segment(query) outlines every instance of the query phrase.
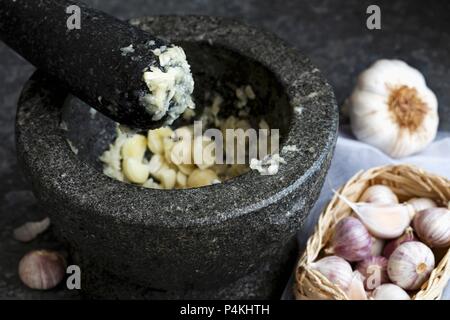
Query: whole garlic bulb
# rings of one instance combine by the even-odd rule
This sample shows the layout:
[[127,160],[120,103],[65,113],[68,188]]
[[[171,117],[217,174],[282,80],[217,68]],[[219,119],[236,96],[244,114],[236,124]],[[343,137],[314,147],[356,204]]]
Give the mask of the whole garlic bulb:
[[398,286],[393,284],[387,283],[389,284],[383,284],[378,287],[373,291],[372,298],[375,300],[411,300],[410,295],[409,297],[408,293]]
[[34,289],[43,290],[54,288],[61,282],[65,275],[65,267],[66,263],[64,257],[55,251],[41,250],[37,250],[27,253],[20,261],[18,270],[19,276],[23,283],[30,288]]
[[443,208],[431,208],[418,212],[415,216],[413,222],[414,228],[419,238],[424,242],[431,247],[446,247],[450,246],[450,210]]
[[417,241],[417,239],[414,234],[414,230],[410,227],[408,227],[405,231],[403,235],[402,235],[396,239],[389,241],[385,246],[383,252],[384,257],[389,258],[390,256],[397,247],[403,243],[410,241]]
[[372,290],[384,283],[388,283],[389,281],[387,270],[388,261],[385,257],[379,256],[372,256],[361,261],[356,265],[356,269],[364,278],[364,285],[367,290]]
[[326,249],[326,252],[339,256],[349,261],[359,261],[369,256],[370,256],[372,248],[372,237],[359,219],[352,217],[345,217],[338,222],[335,227],[334,233],[331,239],[331,243],[330,247]]
[[407,203],[411,204],[414,208],[416,212],[418,212],[427,209],[437,207],[437,205],[432,199],[426,198],[413,198],[409,200],[408,199]]
[[344,259],[337,256],[327,256],[311,264],[312,268],[318,271],[324,276],[332,283],[339,287],[339,288],[345,292],[349,290],[353,277],[353,271],[351,265],[346,261]]
[[388,261],[388,275],[391,281],[395,284],[406,290],[416,290],[427,280],[433,269],[435,264],[435,261],[433,253],[425,244],[417,241],[410,241],[402,244],[392,253]]
[[397,158],[407,156],[422,150],[435,138],[439,122],[437,113],[438,103],[436,96],[426,85],[425,79],[421,73],[404,62],[399,60],[379,60],[361,74],[358,79],[357,85],[349,99],[349,109],[352,131],[359,140],[374,146],[391,156]]

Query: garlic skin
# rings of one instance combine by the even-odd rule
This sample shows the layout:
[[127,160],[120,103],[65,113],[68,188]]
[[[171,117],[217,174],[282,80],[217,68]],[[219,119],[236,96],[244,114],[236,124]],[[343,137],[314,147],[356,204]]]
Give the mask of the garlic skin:
[[327,256],[311,264],[312,269],[319,271],[322,275],[326,277],[330,282],[336,285],[346,293],[349,289],[353,278],[353,271],[351,265],[346,261],[344,259],[337,256]]
[[359,202],[373,203],[380,204],[398,204],[399,202],[398,198],[395,194],[389,187],[382,185],[373,185],[365,190],[365,192],[360,196]]
[[409,297],[408,293],[398,286],[390,283],[386,284],[381,285],[374,290],[372,294],[372,298],[375,300],[411,300],[410,295]]
[[378,238],[385,239],[391,239],[396,238],[403,234],[414,216],[415,211],[411,204],[396,204],[392,205],[363,203],[356,203],[349,200],[335,191],[336,195],[350,207],[372,235]]
[[414,208],[416,212],[418,212],[426,209],[433,208],[437,207],[437,205],[432,199],[426,198],[413,198],[409,200],[408,199],[407,203],[411,204]]
[[383,256],[387,258],[391,257],[390,256],[397,247],[403,243],[410,241],[417,241],[417,239],[414,234],[414,230],[410,227],[408,227],[403,235],[396,239],[392,240],[385,245],[383,252]]
[[381,256],[373,256],[360,261],[356,266],[356,270],[361,273],[364,278],[364,285],[367,290],[372,290],[384,283],[388,283],[389,279],[387,271],[388,260]]
[[372,237],[362,223],[357,218],[351,217],[346,217],[337,222],[331,241],[331,246],[325,252],[339,256],[350,262],[362,260],[367,257],[370,256],[372,247]]
[[61,282],[65,275],[66,262],[62,255],[55,251],[41,250],[37,250],[27,253],[20,261],[18,271],[21,281],[28,287],[32,289],[43,290],[54,288]]
[[13,230],[13,235],[16,240],[23,242],[28,242],[33,240],[40,234],[46,231],[50,225],[50,218],[47,217],[43,219],[44,220],[33,222],[28,222],[17,228]]
[[435,260],[432,250],[422,243],[417,241],[410,241],[402,244],[394,250],[388,261],[388,269],[387,269],[390,280],[395,284],[406,290],[414,290],[419,289],[428,278],[435,266]]
[[413,224],[417,234],[420,239],[424,242],[431,247],[441,248],[450,246],[450,210],[443,208],[431,208],[429,209],[423,210],[417,213],[414,219]]
[[438,104],[436,96],[427,86],[424,76],[417,70],[400,60],[379,60],[366,70],[360,74],[355,88],[349,99],[349,111],[352,131],[359,140],[374,146],[394,158],[404,157],[423,150],[436,136],[439,121],[437,112]]

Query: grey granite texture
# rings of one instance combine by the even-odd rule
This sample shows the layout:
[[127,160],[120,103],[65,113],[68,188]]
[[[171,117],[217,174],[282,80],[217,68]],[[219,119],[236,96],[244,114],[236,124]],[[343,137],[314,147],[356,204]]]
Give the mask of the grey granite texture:
[[[53,225],[59,237],[69,245],[84,273],[83,291],[88,297],[130,297],[129,291],[113,286],[126,281],[147,288],[145,298],[253,298],[264,299],[280,297],[289,275],[287,271],[296,253],[295,236],[313,205],[321,188],[331,160],[337,135],[338,111],[332,90],[315,66],[276,37],[227,19],[196,16],[167,17],[132,20],[135,25],[183,47],[190,62],[196,85],[197,104],[200,108],[205,103],[200,99],[206,92],[217,91],[222,95],[232,86],[252,85],[257,101],[251,111],[251,120],[262,114],[271,127],[280,129],[282,143],[297,147],[297,152],[280,152],[287,164],[281,165],[277,175],[265,176],[253,171],[222,183],[200,188],[177,190],[146,189],[110,179],[94,166],[99,163],[98,157],[108,146],[96,143],[99,137],[108,135],[108,124],[90,116],[89,108],[67,105],[61,110],[65,96],[58,86],[36,73],[26,86],[20,100],[16,124],[17,146],[19,159],[32,184],[35,195],[48,210]],[[222,112],[238,112],[237,107],[223,106]],[[65,122],[69,130],[61,130],[60,118]],[[68,136],[77,153],[73,153],[67,142]],[[113,275],[118,281],[105,278],[106,273]],[[301,115],[293,110],[302,107]]]
[[[124,19],[143,15],[166,14],[206,14],[233,17],[273,32],[293,45],[310,58],[324,73],[334,87],[340,105],[349,93],[359,72],[375,60],[382,57],[395,57],[404,59],[421,69],[439,98],[441,109],[441,128],[450,129],[450,83],[447,78],[450,65],[450,20],[448,16],[450,1],[395,1],[321,0],[317,1],[285,0],[266,1],[254,0],[187,1],[171,0],[162,1],[140,0],[91,0],[86,2]],[[2,182],[0,188],[0,298],[73,298],[77,293],[58,290],[39,292],[28,290],[21,285],[16,273],[17,264],[22,254],[33,248],[58,246],[50,233],[30,244],[21,244],[11,239],[12,229],[26,221],[47,215],[45,208],[38,208],[35,200],[17,165],[14,142],[14,120],[17,100],[23,85],[34,69],[0,42],[0,178]],[[365,28],[366,10],[368,4],[379,3],[382,9],[382,31],[370,31]]]

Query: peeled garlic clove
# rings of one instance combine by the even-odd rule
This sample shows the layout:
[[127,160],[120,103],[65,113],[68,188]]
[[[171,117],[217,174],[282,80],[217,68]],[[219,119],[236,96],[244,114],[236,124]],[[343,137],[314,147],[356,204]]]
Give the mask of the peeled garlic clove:
[[318,271],[325,277],[333,284],[337,286],[345,292],[348,292],[350,286],[353,279],[353,271],[350,264],[342,258],[335,256],[329,256],[321,259],[311,264],[311,268]]
[[359,202],[371,203],[382,204],[398,204],[399,202],[398,198],[395,194],[389,187],[382,185],[374,185],[368,188],[367,188],[360,198]]
[[163,144],[162,139],[158,132],[159,128],[154,130],[150,130],[148,131],[147,140],[147,145],[149,149],[154,155],[163,153],[164,149],[163,148]]
[[171,163],[176,164],[174,165],[191,164],[192,162],[192,145],[191,140],[182,140],[175,142],[175,143],[172,149],[171,148],[170,159]]
[[22,282],[31,289],[45,290],[53,288],[57,286],[61,282],[65,275],[65,259],[57,252],[45,250],[36,250],[28,253],[20,260],[18,270],[19,276]]
[[219,179],[216,173],[210,169],[200,170],[202,169],[195,169],[188,178],[187,183],[187,187],[193,188],[198,187],[206,186],[215,183],[215,181],[219,180]]
[[431,247],[446,247],[450,246],[450,210],[443,208],[431,208],[429,209],[423,210],[417,213],[415,217],[413,222],[414,228],[419,238],[424,242]]
[[159,154],[154,154],[151,159],[148,165],[149,170],[150,174],[154,175],[157,172],[164,166],[165,166],[165,159]]
[[122,147],[121,154],[122,154],[122,158],[135,158],[140,160],[143,158],[147,148],[147,140],[145,136],[138,134],[136,134],[126,140]]
[[346,293],[350,301],[351,300],[367,300],[367,294],[364,288],[363,280],[364,278],[359,271],[354,271],[353,273],[352,280],[350,284],[349,288]]
[[172,189],[175,187],[177,174],[176,171],[166,166],[163,166],[155,175],[160,181],[164,189]]
[[349,200],[345,197],[337,193],[336,193],[339,198],[352,208],[354,212],[373,236],[383,239],[390,239],[398,237],[403,234],[406,228],[408,227],[415,212],[414,208],[408,204],[403,204],[387,205],[364,203],[355,203]]
[[35,222],[28,222],[17,228],[13,231],[13,235],[16,240],[23,242],[27,242],[31,241],[37,237],[40,234],[46,231],[50,225],[50,218],[47,217],[43,219],[43,220]]
[[435,264],[435,260],[432,250],[422,243],[417,241],[410,241],[402,244],[397,248],[394,251],[390,257],[388,263],[388,274],[391,281],[395,284],[406,290],[414,290],[419,289],[426,280],[427,280],[433,269]]
[[387,283],[389,284],[383,284],[378,287],[373,291],[372,298],[375,300],[411,300],[411,299],[407,292],[398,286],[393,284]]
[[144,164],[140,160],[133,158],[127,158],[122,161],[123,172],[126,178],[131,182],[135,183],[142,184],[146,182],[149,176],[150,172],[149,166]]
[[327,253],[331,253],[341,257],[349,261],[359,261],[369,256],[372,248],[372,238],[371,236],[363,224],[357,218],[351,217],[346,217],[337,222],[331,241],[331,246],[326,251]]
[[382,254],[385,243],[386,242],[382,239],[379,239],[375,237],[372,237],[372,242],[371,255],[374,256],[378,256]]
[[179,170],[180,171],[187,176],[189,176],[196,168],[197,167],[193,164],[179,164],[177,166]]
[[187,183],[187,176],[185,175],[180,171],[178,171],[176,177],[176,185],[183,188],[186,187]]
[[411,204],[414,208],[416,212],[418,212],[427,209],[437,207],[437,205],[432,199],[426,198],[413,198],[409,200],[408,199],[407,203]]
[[359,271],[364,278],[364,285],[367,290],[372,290],[384,283],[388,283],[389,281],[387,270],[388,260],[381,256],[372,256],[361,261],[356,265],[356,270]]
[[393,251],[400,245],[405,242],[412,241],[416,241],[417,239],[414,234],[413,228],[409,227],[408,227],[403,235],[396,239],[392,240],[391,241],[387,243],[383,251],[383,256],[387,258],[389,258]]
[[199,136],[194,139],[193,155],[194,153],[194,163],[201,169],[206,169],[214,165],[216,160],[215,153],[215,143],[209,138],[205,136]]

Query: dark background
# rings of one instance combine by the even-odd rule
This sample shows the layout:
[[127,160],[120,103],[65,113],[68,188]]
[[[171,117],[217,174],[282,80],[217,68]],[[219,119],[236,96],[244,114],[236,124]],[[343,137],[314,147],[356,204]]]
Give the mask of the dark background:
[[[85,2],[123,19],[144,15],[189,14],[223,16],[239,19],[257,27],[269,30],[285,40],[311,59],[323,72],[335,89],[338,102],[340,106],[351,91],[358,73],[379,58],[401,58],[422,71],[439,99],[441,111],[441,129],[449,130],[450,75],[450,1],[396,1],[330,0],[311,1],[289,0],[264,1],[250,0],[219,0],[215,1],[201,0],[184,1],[164,0],[155,1],[149,0],[86,0]],[[30,244],[21,244],[12,239],[12,230],[23,223],[46,216],[45,208],[38,208],[29,186],[21,174],[16,160],[14,142],[14,124],[16,105],[22,87],[33,71],[33,67],[0,42],[0,298],[77,298],[77,293],[58,289],[47,292],[39,292],[26,289],[20,282],[16,273],[18,262],[24,253],[34,248],[59,248],[59,244],[54,240],[51,231]],[[369,4],[378,4],[382,11],[382,30],[369,31],[366,27],[366,9]]]

